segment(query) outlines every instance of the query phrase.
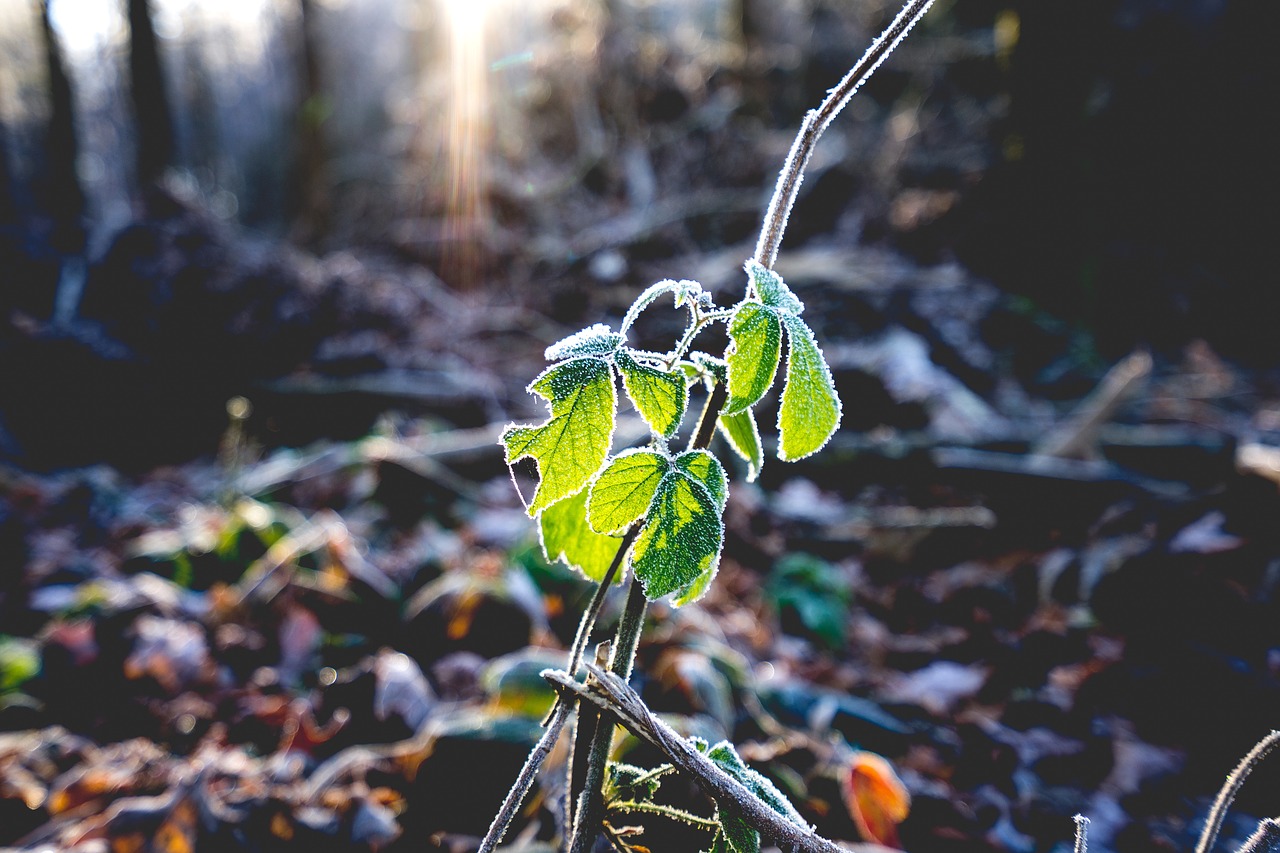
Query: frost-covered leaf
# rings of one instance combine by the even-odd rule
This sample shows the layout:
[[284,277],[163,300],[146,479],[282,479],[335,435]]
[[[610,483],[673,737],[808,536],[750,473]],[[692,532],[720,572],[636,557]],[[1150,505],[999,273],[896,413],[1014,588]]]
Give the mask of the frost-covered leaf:
[[[587,520],[587,506],[588,490],[583,490],[546,508],[539,517],[540,538],[544,554],[550,562],[560,561],[576,569],[589,579],[598,582],[602,581],[619,548],[619,539],[593,531]],[[622,578],[620,572],[613,580],[618,581]]]
[[714,745],[708,746],[705,751],[707,757],[723,770],[742,783],[749,768],[737,753],[735,748],[729,741],[720,741]]
[[723,525],[717,503],[702,483],[676,466],[661,479],[648,512],[648,521],[634,545],[632,563],[634,572],[644,585],[646,597],[654,601],[674,592],[684,602],[688,602],[687,593],[694,588],[704,589],[717,566],[723,539]]
[[722,382],[727,381],[727,364],[723,358],[719,358],[700,351],[693,351],[688,354],[688,358],[702,370],[712,375]]
[[641,363],[635,359],[629,351],[622,349],[615,355],[615,363],[622,375],[625,390],[637,410],[655,433],[665,438],[671,437],[683,420],[688,399],[688,391],[685,378],[682,373],[670,373]]
[[727,741],[722,741],[706,749],[706,756],[723,770],[742,784],[768,806],[785,818],[799,826],[808,828],[806,823],[789,801],[770,780],[744,763],[732,744]]
[[758,402],[773,384],[780,358],[781,344],[781,323],[777,309],[752,301],[745,301],[736,308],[729,324],[730,348],[727,354],[728,374],[728,398],[723,408],[724,413],[732,415],[744,410]]
[[704,853],[732,853],[729,844],[724,835],[723,831],[717,831],[711,846],[708,851],[704,851]]
[[625,334],[641,312],[660,296],[666,293],[673,293],[677,308],[688,302],[701,302],[710,307],[709,296],[698,282],[689,280],[663,280],[650,286],[636,298],[624,318],[620,329]]
[[761,848],[759,832],[750,825],[738,810],[726,804],[718,805],[717,818],[720,824],[722,834],[726,841],[731,853],[760,853]]
[[581,357],[593,357],[602,358],[611,355],[621,346],[623,335],[612,331],[606,324],[595,324],[577,332],[548,347],[545,351],[545,358],[552,362]]
[[661,777],[675,769],[670,764],[662,765],[652,771],[622,762],[610,762],[607,766],[604,793],[606,803],[617,801],[645,802],[653,799],[661,784]]
[[785,461],[793,461],[814,453],[823,446],[838,427],[841,414],[841,405],[835,390],[831,373],[811,331],[805,323],[793,315],[784,314],[782,318],[787,330],[788,348],[787,371],[778,419],[780,437],[779,457]]
[[757,425],[752,412],[749,408],[732,415],[721,415],[718,422],[719,429],[735,452],[749,463],[747,482],[753,482],[760,473],[763,462],[763,450]]
[[534,458],[539,467],[540,481],[528,510],[532,517],[555,502],[578,491],[599,469],[608,454],[615,421],[616,392],[610,367],[606,362],[594,357],[581,357],[548,368],[529,386],[529,390],[549,400],[551,416],[546,423],[535,426],[508,425],[501,436],[509,464],[526,457]]
[[672,604],[676,607],[681,607],[699,600],[709,587],[715,576],[716,566],[712,565],[711,570],[703,573],[682,593],[672,598]]
[[708,491],[722,512],[727,499],[727,477],[721,464],[712,454],[704,450],[693,450],[679,454],[674,461],[684,472],[698,480]]
[[635,450],[620,454],[609,464],[592,485],[587,503],[587,518],[592,529],[598,533],[618,535],[647,514],[661,482],[672,464],[666,456],[652,451]]
[[[778,366],[782,330],[785,326],[788,349],[787,369],[778,422],[780,434],[779,457],[787,461],[803,458],[821,448],[840,423],[840,404],[829,369],[808,326],[799,317],[805,307],[777,274],[754,262],[746,266],[757,301],[749,299],[738,306],[730,323],[731,348],[727,358],[729,398],[722,413],[733,417],[756,403],[772,385]],[[729,438],[737,451],[751,460],[751,439],[745,422],[739,422],[735,431]]]
[[799,316],[804,310],[803,304],[793,293],[778,274],[754,261],[749,261],[746,266],[746,270],[755,288],[756,293],[763,304],[777,309],[784,313]]

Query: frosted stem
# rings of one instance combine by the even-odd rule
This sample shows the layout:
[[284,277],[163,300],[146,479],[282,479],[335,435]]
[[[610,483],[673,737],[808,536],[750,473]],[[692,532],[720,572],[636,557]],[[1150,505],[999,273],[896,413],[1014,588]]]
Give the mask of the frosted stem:
[[1272,818],[1261,821],[1257,830],[1246,841],[1237,853],[1273,853],[1280,850],[1280,819]]
[[807,113],[782,169],[766,214],[754,256],[755,260],[766,268],[772,268],[807,166],[819,138],[860,87],[898,45],[932,4],[934,0],[909,0],[886,29],[872,44],[818,108]]
[[1081,814],[1078,814],[1073,817],[1076,825],[1076,831],[1074,853],[1087,853],[1087,828],[1089,823],[1089,819]]
[[[544,733],[528,757],[481,844],[478,853],[491,853],[501,840],[532,786],[539,770],[557,741],[572,709],[562,694],[557,699],[547,722]],[[624,538],[604,578],[597,588],[579,624],[571,649],[567,671],[573,674],[580,667],[586,646],[606,593],[619,569],[623,558],[638,532],[638,528],[633,528]]]
[[1226,813],[1244,782],[1255,766],[1280,743],[1280,731],[1274,730],[1263,738],[1240,762],[1228,777],[1216,798],[1207,818],[1205,826],[1194,853],[1208,853],[1216,841]]
[[632,733],[656,747],[678,768],[689,774],[717,802],[732,803],[749,823],[766,837],[803,853],[843,853],[840,847],[806,827],[793,822],[767,805],[738,781],[730,776],[666,724],[650,712],[638,695],[616,674],[588,664],[587,669],[592,677],[584,685],[556,670],[543,671],[542,675],[557,686],[596,706],[609,718],[615,718]]

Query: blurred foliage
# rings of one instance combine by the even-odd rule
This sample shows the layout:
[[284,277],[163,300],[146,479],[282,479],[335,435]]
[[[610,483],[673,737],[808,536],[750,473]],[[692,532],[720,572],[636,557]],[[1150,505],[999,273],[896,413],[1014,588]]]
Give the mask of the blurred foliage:
[[0,635],[0,701],[3,701],[3,695],[21,688],[25,683],[40,673],[40,659],[37,645],[29,640]]
[[835,650],[845,647],[847,632],[846,621],[853,598],[852,584],[847,575],[840,567],[808,554],[797,553],[784,556],[775,565],[766,583],[766,594],[782,619],[784,630],[800,632],[817,640],[830,649]]

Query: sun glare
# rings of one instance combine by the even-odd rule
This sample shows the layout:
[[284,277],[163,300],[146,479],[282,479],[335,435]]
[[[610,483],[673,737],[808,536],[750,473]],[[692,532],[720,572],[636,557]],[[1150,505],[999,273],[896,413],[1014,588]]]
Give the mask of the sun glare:
[[487,98],[487,72],[485,36],[489,4],[486,0],[442,0],[449,33],[450,73],[447,153],[449,173],[448,177],[447,248],[446,264],[464,288],[477,283],[483,223],[487,220],[483,191],[486,144]]

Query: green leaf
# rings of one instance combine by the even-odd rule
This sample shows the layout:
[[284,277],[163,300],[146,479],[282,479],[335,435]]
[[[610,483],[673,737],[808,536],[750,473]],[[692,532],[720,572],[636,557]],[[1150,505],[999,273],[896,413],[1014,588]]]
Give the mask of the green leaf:
[[668,372],[640,363],[626,349],[618,351],[614,361],[622,375],[625,390],[637,410],[655,433],[665,438],[671,437],[683,420],[688,399],[687,382],[682,374]]
[[[577,493],[546,508],[539,517],[540,538],[544,554],[549,562],[559,561],[576,569],[589,579],[598,582],[602,581],[618,550],[620,543],[617,538],[594,532],[588,524],[586,507],[588,491],[584,489]],[[614,579],[615,583],[621,580],[620,572]]]
[[818,639],[830,649],[839,649],[845,646],[847,617],[853,597],[852,584],[840,568],[812,555],[798,553],[785,556],[775,565],[766,584],[766,592],[778,612],[786,617],[794,614],[805,631]]
[[747,261],[746,269],[760,301],[765,305],[779,309],[781,312],[797,316],[803,312],[804,308],[803,304],[793,293],[778,274],[754,261]]
[[563,339],[547,348],[544,354],[547,360],[553,362],[579,357],[592,357],[603,358],[613,354],[622,345],[623,335],[614,332],[605,324],[595,324]]
[[606,803],[624,800],[638,802],[651,802],[660,787],[662,777],[675,770],[671,764],[664,764],[652,770],[648,770],[620,762],[610,762],[606,768],[606,777],[604,789],[604,799]]
[[658,486],[648,513],[648,520],[633,548],[632,565],[636,575],[643,583],[646,597],[653,601],[675,592],[684,604],[691,600],[687,595],[694,589],[705,589],[716,569],[723,540],[723,524],[716,501],[700,481],[676,467],[666,474]]
[[663,455],[649,450],[633,450],[618,454],[592,484],[587,502],[587,520],[596,533],[619,534],[648,513],[656,491],[671,465],[670,459]]
[[731,853],[731,850],[722,830],[718,830],[713,840],[712,847],[707,851],[703,853]]
[[563,666],[563,655],[556,655],[546,648],[528,647],[491,660],[479,671],[479,684],[488,698],[487,713],[544,718],[556,699],[556,691],[540,674],[547,669]]
[[785,818],[799,826],[807,827],[806,823],[789,801],[772,782],[758,772],[748,767],[737,753],[733,745],[727,741],[721,741],[705,750],[707,757],[729,775],[736,779],[768,806]]
[[715,565],[711,570],[703,573],[682,593],[672,598],[672,604],[676,607],[681,607],[699,600],[709,587],[715,576]]
[[761,848],[759,832],[750,825],[738,810],[726,804],[718,806],[718,818],[723,835],[729,848],[732,853],[760,853]]
[[793,315],[783,314],[783,321],[787,328],[788,348],[787,371],[778,419],[779,440],[779,457],[785,461],[793,461],[814,453],[824,445],[837,428],[841,417],[841,404],[834,387],[831,373],[811,331],[803,321]]
[[615,421],[616,393],[611,370],[607,363],[595,357],[581,357],[548,368],[529,386],[529,390],[549,400],[551,416],[544,424],[536,426],[507,425],[502,436],[508,464],[526,457],[534,458],[539,467],[540,481],[528,510],[532,517],[555,502],[580,490],[600,468],[608,454]]
[[727,479],[724,469],[715,456],[705,450],[693,450],[682,453],[675,457],[675,464],[686,473],[700,482],[716,502],[722,513],[727,499]]
[[732,415],[744,410],[758,402],[772,385],[780,359],[781,339],[781,323],[777,310],[753,301],[744,301],[737,306],[729,324],[730,348],[727,354],[728,374],[728,399],[723,408],[724,413]]
[[709,759],[723,770],[741,782],[749,769],[738,754],[733,744],[727,741],[722,741],[706,748],[706,754]]
[[718,422],[719,429],[725,437],[733,450],[747,462],[749,467],[747,481],[752,482],[759,476],[763,462],[763,451],[757,424],[750,408],[732,415],[721,415]]

